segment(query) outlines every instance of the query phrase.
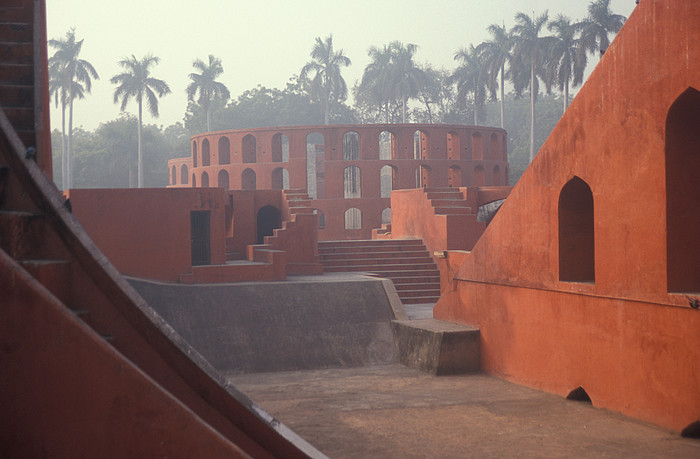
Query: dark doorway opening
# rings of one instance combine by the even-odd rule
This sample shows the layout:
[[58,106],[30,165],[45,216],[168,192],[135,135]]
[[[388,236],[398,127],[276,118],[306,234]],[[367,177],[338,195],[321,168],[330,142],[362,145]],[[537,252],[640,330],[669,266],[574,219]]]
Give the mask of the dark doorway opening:
[[191,235],[191,257],[193,266],[202,265],[207,265],[211,264],[210,238],[210,211],[190,211]]
[[257,218],[257,244],[264,244],[264,236],[273,236],[273,230],[276,229],[281,228],[281,213],[279,209],[273,206],[268,205],[268,206],[263,207],[258,211]]

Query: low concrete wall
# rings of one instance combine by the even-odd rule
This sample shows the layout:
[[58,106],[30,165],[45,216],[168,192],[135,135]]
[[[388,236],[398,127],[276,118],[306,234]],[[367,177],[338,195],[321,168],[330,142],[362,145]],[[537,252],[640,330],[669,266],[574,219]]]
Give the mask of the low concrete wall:
[[154,282],[140,279],[130,279],[131,283],[157,312],[219,371],[241,373],[377,365],[397,362],[397,354],[389,321],[396,318],[382,280],[344,275],[335,280],[328,280],[334,276],[298,278],[294,281],[207,285],[183,285]]

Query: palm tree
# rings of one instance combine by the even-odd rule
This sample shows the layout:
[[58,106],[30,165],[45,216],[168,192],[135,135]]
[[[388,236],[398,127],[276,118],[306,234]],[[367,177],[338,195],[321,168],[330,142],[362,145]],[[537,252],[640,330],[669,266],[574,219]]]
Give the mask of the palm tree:
[[145,96],[147,107],[152,116],[158,117],[158,98],[171,92],[169,86],[164,81],[150,76],[150,67],[158,63],[160,59],[150,54],[139,60],[133,55],[129,58],[124,58],[117,63],[126,71],[111,77],[111,83],[118,85],[114,92],[113,99],[115,104],[121,99],[121,111],[125,110],[128,103],[132,97],[136,100],[138,107],[138,129],[137,133],[138,145],[138,187],[143,188],[143,174],[142,137],[142,103]]
[[301,70],[300,77],[302,80],[307,79],[309,74],[313,72],[314,76],[311,82],[311,91],[313,96],[321,99],[324,111],[324,124],[329,124],[330,105],[332,101],[343,100],[347,97],[347,86],[341,75],[341,67],[345,67],[351,65],[351,60],[344,54],[342,49],[336,52],[333,48],[332,35],[329,35],[324,41],[317,37],[311,53],[312,61],[308,62]]
[[195,94],[199,93],[198,103],[206,110],[207,131],[211,132],[211,101],[215,99],[219,99],[225,102],[230,97],[230,93],[224,84],[215,80],[223,73],[223,68],[220,60],[212,55],[208,55],[208,64],[197,58],[193,63],[193,67],[202,73],[192,73],[188,75],[192,81],[186,88],[189,101],[194,101]]
[[[50,77],[50,92],[55,96],[56,106],[60,100],[62,111],[62,181],[63,189],[72,188],[72,144],[73,104],[75,99],[83,99],[86,92],[91,93],[92,78],[99,79],[98,74],[91,63],[79,57],[84,40],[76,41],[75,36],[75,29],[71,29],[66,34],[65,39],[52,39],[48,42],[51,47],[57,49],[48,62]],[[67,143],[66,140],[65,117],[66,107],[68,109],[69,115]]]
[[555,19],[548,24],[549,31],[555,32],[550,45],[545,81],[549,90],[553,82],[564,95],[564,111],[566,111],[569,99],[569,86],[571,82],[575,88],[583,82],[583,75],[587,62],[586,52],[581,52],[581,41],[576,37],[580,24],[572,24],[569,18],[559,13]]
[[512,77],[516,92],[521,93],[525,86],[524,82],[529,80],[530,98],[530,149],[529,160],[532,161],[534,154],[535,108],[536,95],[538,91],[538,83],[537,76],[541,75],[546,64],[546,54],[549,38],[540,36],[543,27],[547,24],[548,15],[546,11],[538,17],[531,17],[521,12],[515,16],[516,25],[511,29],[515,41],[513,51],[513,61],[511,65],[514,71]]
[[385,45],[381,49],[374,46],[370,47],[368,51],[368,55],[372,60],[365,68],[359,88],[362,94],[369,100],[371,100],[378,104],[381,112],[381,107],[384,106],[385,110],[385,122],[389,124],[389,102],[392,96],[391,82],[389,73],[392,55],[392,51],[389,46]]
[[426,77],[422,69],[415,64],[413,57],[418,48],[415,44],[404,44],[398,41],[394,41],[388,46],[391,50],[391,61],[389,69],[389,80],[394,93],[401,102],[402,110],[402,123],[406,123],[406,105],[407,99],[412,98],[416,96],[420,87],[424,86]]
[[613,14],[610,8],[610,0],[596,0],[588,4],[588,16],[581,22],[582,32],[581,36],[582,48],[588,51],[594,52],[599,49],[601,56],[610,45],[609,34],[618,32],[626,20],[625,16]]
[[479,52],[477,48],[470,44],[468,48],[461,48],[454,54],[454,59],[461,62],[460,66],[455,70],[450,81],[457,84],[457,97],[462,105],[468,98],[470,92],[473,97],[474,125],[478,125],[478,111],[484,105],[486,98],[486,67],[484,66],[483,57]]
[[504,83],[506,70],[505,69],[506,63],[510,62],[512,54],[511,54],[514,42],[511,34],[504,26],[500,26],[496,24],[491,24],[487,29],[492,36],[492,39],[482,43],[477,48],[479,52],[484,58],[483,64],[486,68],[487,76],[487,85],[492,94],[495,94],[496,81],[499,76],[500,80],[498,85],[500,90],[500,106],[501,128],[504,128]]

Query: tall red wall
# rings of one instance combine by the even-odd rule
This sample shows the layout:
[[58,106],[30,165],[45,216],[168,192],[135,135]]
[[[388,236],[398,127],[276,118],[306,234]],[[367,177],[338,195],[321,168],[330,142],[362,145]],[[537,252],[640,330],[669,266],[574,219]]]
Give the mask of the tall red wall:
[[[667,293],[667,191],[683,185],[667,181],[667,117],[674,102],[691,87],[700,89],[700,13],[695,0],[642,0],[479,241],[447,287],[434,312],[438,318],[480,325],[482,332],[482,362],[484,371],[563,395],[581,385],[588,392],[594,404],[678,430],[699,418],[700,404],[700,311],[691,310],[685,293]],[[559,198],[562,188],[576,176],[588,184],[593,200],[594,262],[594,282],[559,281]],[[699,212],[697,194],[676,195],[693,216]],[[687,268],[700,280],[700,269],[689,264]]]

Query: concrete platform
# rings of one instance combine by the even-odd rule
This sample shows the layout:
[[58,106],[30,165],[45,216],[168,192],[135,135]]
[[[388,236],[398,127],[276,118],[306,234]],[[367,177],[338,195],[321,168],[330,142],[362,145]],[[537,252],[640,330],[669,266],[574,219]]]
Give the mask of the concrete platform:
[[335,458],[419,458],[430,457],[453,458],[473,457],[610,458],[626,457],[643,458],[700,458],[700,441],[678,435],[581,402],[576,402],[480,374],[436,377],[398,364],[375,367],[257,374],[230,376],[229,380],[275,417],[329,456]]

